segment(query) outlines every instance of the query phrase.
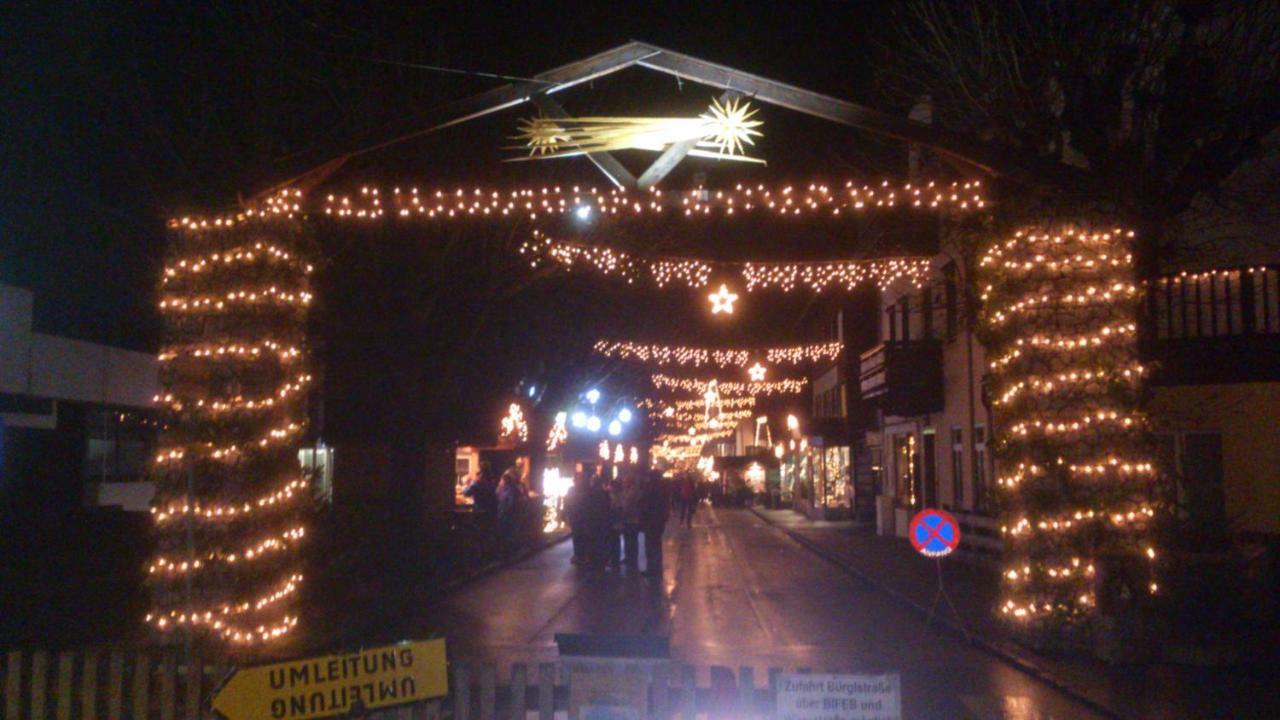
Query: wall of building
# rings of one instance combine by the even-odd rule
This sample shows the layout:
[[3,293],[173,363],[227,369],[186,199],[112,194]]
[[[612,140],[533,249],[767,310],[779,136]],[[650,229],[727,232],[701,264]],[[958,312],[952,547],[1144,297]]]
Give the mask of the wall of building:
[[1221,435],[1223,491],[1226,517],[1232,531],[1273,534],[1280,533],[1280,423],[1276,423],[1276,413],[1280,405],[1280,383],[1243,383],[1228,385],[1198,385],[1155,388],[1149,410],[1155,430],[1159,433],[1213,433]]
[[[950,255],[936,257],[933,275],[926,290],[901,281],[882,294],[880,306],[880,341],[937,339],[942,345],[942,409],[938,412],[910,417],[882,416],[882,427],[866,435],[869,446],[879,444],[882,501],[878,505],[882,516],[892,508],[893,518],[880,518],[881,531],[903,535],[912,500],[899,490],[897,480],[905,472],[919,474],[920,497],[915,497],[916,507],[926,503],[962,512],[989,513],[990,503],[986,496],[992,483],[994,465],[990,449],[991,417],[982,400],[981,382],[987,358],[983,347],[967,325],[963,294],[964,280],[962,268],[954,267],[955,281],[950,310],[944,270],[951,262]],[[935,487],[925,488],[927,435],[932,435]],[[895,451],[895,446],[914,440],[914,463]],[[958,483],[952,454],[958,431],[960,462]],[[902,323],[902,297],[908,297],[905,331]],[[981,482],[976,471],[978,458],[986,458],[981,464]],[[924,303],[925,291],[931,293],[929,304]]]
[[32,492],[63,509],[83,503],[145,511],[154,490],[152,484],[132,476],[129,482],[95,483],[86,488],[92,446],[104,411],[151,410],[159,387],[159,364],[155,355],[33,331],[34,294],[29,290],[0,284],[0,425],[5,429],[0,435],[0,486],[9,492]]
[[156,355],[41,333],[34,332],[32,313],[34,298],[30,291],[0,284],[0,393],[38,398],[136,408],[151,408],[158,389],[158,361]]

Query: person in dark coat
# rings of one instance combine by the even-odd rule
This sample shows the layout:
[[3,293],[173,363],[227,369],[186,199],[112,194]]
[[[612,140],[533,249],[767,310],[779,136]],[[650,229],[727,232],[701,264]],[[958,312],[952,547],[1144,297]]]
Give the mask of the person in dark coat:
[[663,565],[663,534],[668,517],[671,499],[667,482],[660,474],[653,472],[645,481],[645,486],[640,505],[639,524],[644,536],[644,544],[646,561],[644,575],[654,577],[661,577]]
[[693,518],[696,513],[700,500],[698,484],[692,474],[686,473],[678,481],[677,493],[681,516],[679,521],[687,527],[692,527]]
[[610,494],[604,477],[598,474],[593,477],[585,502],[587,532],[591,549],[589,566],[593,569],[603,569],[607,561],[611,556],[608,549],[608,544],[612,511]]
[[497,504],[497,525],[500,548],[503,554],[508,554],[515,549],[515,540],[521,504],[526,497],[517,474],[511,469],[504,473],[496,492]]
[[464,496],[472,499],[474,509],[479,516],[483,516],[486,520],[490,520],[496,516],[498,508],[497,483],[488,463],[482,463],[478,478],[469,485],[463,492]]
[[639,544],[640,518],[645,491],[646,479],[637,473],[628,473],[623,480],[623,492],[622,501],[624,563],[629,573],[639,570]]
[[574,477],[572,487],[566,492],[563,503],[563,507],[565,520],[570,527],[573,551],[571,562],[576,565],[584,564],[589,561],[590,553],[586,511],[586,501],[589,488],[587,476],[582,472],[577,472]]

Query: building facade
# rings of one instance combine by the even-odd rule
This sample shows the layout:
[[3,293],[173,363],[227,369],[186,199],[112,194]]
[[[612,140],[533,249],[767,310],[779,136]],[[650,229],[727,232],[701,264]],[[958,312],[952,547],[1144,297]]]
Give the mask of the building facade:
[[154,490],[147,477],[158,421],[152,402],[158,390],[158,363],[155,355],[38,332],[33,329],[34,294],[28,290],[0,284],[0,487],[5,495],[27,495],[68,507],[79,505],[113,507],[134,511],[146,511]]
[[[1139,328],[1142,361],[1151,369],[1147,407],[1162,475],[1172,479],[1171,500],[1179,521],[1194,529],[1197,538],[1217,538],[1217,542],[1274,546],[1280,535],[1280,342],[1280,270],[1274,264],[1202,270],[1169,270],[1146,282]],[[984,391],[986,352],[975,331],[973,308],[960,247],[944,248],[935,259],[931,279],[921,288],[902,283],[881,294],[878,345],[861,354],[860,399],[874,408],[875,424],[865,435],[873,461],[878,532],[904,537],[909,517],[923,507],[942,507],[956,516],[965,530],[964,548],[979,559],[993,559],[1001,552],[991,493],[998,468],[990,447],[997,422]]]

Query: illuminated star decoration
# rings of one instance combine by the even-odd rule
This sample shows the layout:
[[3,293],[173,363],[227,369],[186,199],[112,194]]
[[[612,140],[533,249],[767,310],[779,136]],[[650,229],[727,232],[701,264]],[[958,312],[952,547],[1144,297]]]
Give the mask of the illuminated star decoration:
[[766,374],[766,368],[758,362],[748,369],[748,371],[750,380],[755,382],[764,381]]
[[739,102],[738,98],[732,98],[722,105],[715,98],[710,109],[699,117],[709,122],[714,131],[703,141],[698,143],[699,147],[709,146],[717,148],[720,155],[739,155],[744,153],[744,144],[754,145],[753,136],[762,136],[761,132],[755,129],[763,124],[763,121],[750,119],[759,111],[752,108],[748,102]]
[[733,314],[734,310],[733,303],[740,297],[735,293],[730,292],[725,284],[722,284],[717,292],[707,295],[712,304],[711,310],[712,314],[718,314],[722,312],[726,314]]
[[528,150],[528,156],[511,159],[522,160],[580,156],[584,154],[629,149],[662,152],[676,143],[694,141],[696,146],[688,152],[690,156],[764,164],[763,160],[744,155],[746,147],[754,145],[754,138],[763,135],[758,129],[764,122],[753,118],[758,111],[748,103],[735,98],[722,103],[715,99],[707,112],[695,118],[668,118],[600,116],[565,118],[534,117],[521,120],[514,139],[523,143],[515,149]]

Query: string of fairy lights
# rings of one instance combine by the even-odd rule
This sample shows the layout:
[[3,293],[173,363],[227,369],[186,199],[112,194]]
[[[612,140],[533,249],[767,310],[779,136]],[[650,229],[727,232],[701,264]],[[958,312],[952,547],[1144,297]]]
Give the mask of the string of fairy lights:
[[301,193],[286,192],[232,218],[174,221],[170,255],[161,276],[159,306],[165,322],[165,343],[159,354],[162,390],[155,399],[167,416],[151,471],[157,487],[152,513],[156,550],[146,569],[153,603],[145,622],[164,639],[181,629],[194,641],[245,647],[282,638],[298,625],[294,602],[303,579],[297,554],[307,535],[304,518],[309,483],[298,467],[298,444],[307,426],[305,394],[312,381],[307,357],[306,314],[312,300],[307,236],[293,219],[301,212]]
[[502,190],[475,188],[422,191],[418,186],[395,186],[386,191],[376,186],[363,185],[357,193],[328,193],[317,210],[331,217],[361,220],[390,218],[436,220],[473,217],[523,217],[533,220],[544,217],[585,212],[602,217],[664,215],[696,217],[766,214],[777,216],[827,215],[833,217],[878,209],[901,208],[969,212],[984,209],[987,204],[980,181],[909,183],[894,185],[887,181],[874,185],[849,180],[836,185],[816,181],[800,187],[791,184],[776,186],[738,184],[728,189],[693,188],[685,191],[664,191],[656,187],[641,191],[571,185],[559,185]]
[[472,187],[430,190],[411,184],[383,187],[365,184],[358,191],[329,193],[313,199],[297,187],[282,190],[250,209],[220,215],[174,218],[169,222],[173,228],[200,229],[228,228],[252,219],[270,215],[302,216],[321,215],[334,220],[367,221],[386,219],[433,221],[509,218],[535,220],[573,214],[604,218],[659,216],[695,218],[765,215],[780,217],[837,217],[894,209],[963,213],[979,212],[988,206],[981,181],[876,183],[847,180],[842,183],[813,182],[799,185],[736,184],[731,188],[714,189],[698,187],[683,191],[667,191],[654,187],[643,191],[580,185],[550,185],[503,189]]
[[978,262],[985,279],[984,331],[989,337],[993,403],[1003,418],[996,448],[1003,470],[996,480],[1002,507],[1001,530],[1006,540],[1000,613],[1025,628],[1061,628],[1091,617],[1098,606],[1097,568],[1104,557],[1141,556],[1149,563],[1142,578],[1129,578],[1131,591],[1157,592],[1154,574],[1155,551],[1150,536],[1153,508],[1153,483],[1158,477],[1144,435],[1146,420],[1140,409],[1141,384],[1147,372],[1137,357],[1137,289],[1133,279],[1132,232],[1115,229],[1096,231],[1068,228],[1060,230],[1019,232],[989,249]]
[[699,379],[674,377],[660,373],[651,374],[650,379],[655,388],[698,393],[703,394],[713,387],[720,393],[757,396],[779,394],[791,394],[803,392],[808,383],[808,378],[792,378],[770,381],[753,381],[749,382],[723,381],[712,378]]
[[[309,246],[295,222],[315,217],[334,222],[435,222],[509,218],[513,221],[553,221],[566,216],[603,223],[632,218],[726,219],[739,217],[836,218],[893,210],[964,214],[988,205],[979,182],[877,184],[848,181],[842,184],[746,185],[717,189],[627,191],[572,185],[502,189],[462,188],[427,191],[408,185],[311,196],[296,187],[283,190],[252,207],[223,215],[175,218],[173,251],[162,272],[159,305],[166,322],[166,343],[160,354],[163,390],[157,399],[170,418],[153,460],[158,496],[152,514],[158,544],[148,569],[154,605],[146,621],[163,635],[176,628],[198,629],[234,645],[248,645],[278,639],[298,626],[292,602],[304,577],[296,568],[297,549],[307,536],[301,517],[308,483],[297,471],[296,448],[306,428],[305,400],[313,378],[307,370],[305,316],[311,305]],[[765,379],[766,365],[796,365],[838,357],[839,343],[747,350],[601,343],[600,354],[660,364],[747,368],[750,379],[714,381],[653,375],[658,390],[697,393],[702,399],[660,401],[673,412],[658,422],[668,428],[667,444],[675,454],[729,435],[734,425],[752,415],[756,396],[802,392],[806,379]],[[911,257],[802,262],[722,262],[676,257],[638,258],[604,248],[556,242],[538,232],[523,249],[534,261],[583,266],[607,274],[699,288],[721,273],[737,274],[745,290],[806,288],[815,291],[908,281],[919,283],[928,271],[928,259]],[[504,431],[514,439],[528,432],[524,419],[509,413]],[[733,291],[722,288],[724,313],[732,313]]]
[[842,352],[843,346],[839,341],[806,345],[752,349],[738,348],[714,348],[635,343],[634,342],[601,340],[594,344],[594,352],[606,357],[663,365],[691,366],[697,368],[705,365],[746,367],[759,359],[771,364],[796,364],[834,359]]
[[583,268],[607,276],[617,277],[630,283],[648,279],[660,288],[672,284],[682,284],[695,289],[708,286],[713,276],[726,277],[739,276],[746,291],[775,289],[787,292],[803,287],[815,292],[838,288],[850,291],[864,284],[875,284],[883,289],[903,279],[919,286],[930,271],[931,258],[913,257],[791,262],[748,261],[740,262],[714,261],[681,257],[663,257],[643,258],[609,247],[556,240],[535,229],[533,239],[523,244],[518,252],[531,256],[530,266],[537,269],[544,263],[553,263],[568,271]]

